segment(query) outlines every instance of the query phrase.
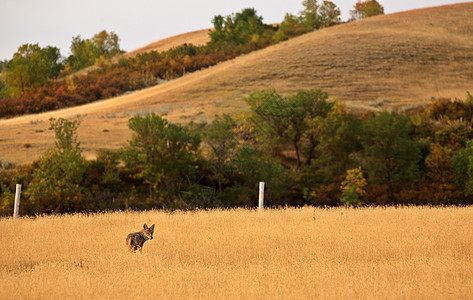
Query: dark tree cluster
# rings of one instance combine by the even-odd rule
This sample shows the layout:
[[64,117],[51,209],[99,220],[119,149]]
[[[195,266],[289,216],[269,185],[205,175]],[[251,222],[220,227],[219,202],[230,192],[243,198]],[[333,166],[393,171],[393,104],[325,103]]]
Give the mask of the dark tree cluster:
[[159,115],[138,116],[129,120],[129,126],[133,133],[129,143],[119,150],[101,152],[96,159],[88,161],[83,157],[76,134],[79,122],[60,119],[51,121],[51,129],[56,133],[56,146],[35,163],[15,169],[3,164],[0,170],[0,214],[11,215],[14,188],[16,183],[23,184],[22,205],[23,214],[57,213],[151,208],[184,209],[223,207],[251,207],[257,205],[259,181],[266,182],[265,203],[270,206],[299,205],[329,206],[392,205],[471,205],[473,190],[473,131],[471,115],[472,107],[471,100],[438,100],[423,108],[407,113],[382,112],[356,115],[346,110],[343,104],[319,90],[301,91],[291,95],[281,95],[272,89],[250,95],[246,100],[251,110],[232,116],[228,115],[216,116],[211,123],[182,125],[170,123]]

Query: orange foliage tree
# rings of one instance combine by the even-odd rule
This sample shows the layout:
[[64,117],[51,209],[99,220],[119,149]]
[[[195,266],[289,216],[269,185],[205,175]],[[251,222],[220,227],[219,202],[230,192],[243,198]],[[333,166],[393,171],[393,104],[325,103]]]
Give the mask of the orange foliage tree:
[[353,20],[358,20],[370,17],[384,14],[384,8],[378,1],[374,0],[368,0],[364,1],[358,0],[358,2],[354,5],[354,9],[350,12]]

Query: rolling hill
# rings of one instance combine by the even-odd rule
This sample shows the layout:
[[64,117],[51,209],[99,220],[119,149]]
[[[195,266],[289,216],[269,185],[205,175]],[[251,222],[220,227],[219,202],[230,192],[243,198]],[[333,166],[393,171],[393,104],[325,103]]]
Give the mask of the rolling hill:
[[[84,153],[89,157],[95,156],[98,149],[116,149],[124,145],[131,135],[126,123],[133,115],[153,112],[166,115],[173,122],[204,121],[211,119],[216,113],[233,112],[246,108],[243,98],[252,92],[272,88],[283,94],[295,92],[300,89],[322,89],[331,95],[347,102],[348,107],[359,110],[379,110],[426,103],[437,97],[464,98],[467,90],[473,91],[473,2],[460,4],[436,7],[380,16],[319,30],[215,66],[154,87],[86,105],[57,111],[19,117],[0,121],[0,157],[16,164],[30,163],[55,144],[53,133],[48,130],[50,117],[78,118],[81,122],[78,134]],[[135,51],[148,51],[146,46]]]
[[162,52],[174,47],[181,45],[185,43],[190,44],[197,46],[205,45],[210,39],[208,33],[210,29],[202,29],[204,30],[199,30],[182,34],[175,36],[163,39],[132,51],[128,52],[123,55],[126,57],[130,57],[149,52],[154,51]]
[[[185,43],[190,44],[197,46],[201,46],[206,44],[210,39],[208,33],[210,29],[203,29],[166,38],[139,48],[132,51],[126,52],[120,55],[115,56],[111,59],[113,63],[117,63],[122,58],[128,58],[136,56],[140,54],[147,53],[152,51],[163,52],[168,50],[174,47],[181,45]],[[86,75],[90,72],[98,69],[98,66],[94,65],[82,69],[67,76],[70,77]]]

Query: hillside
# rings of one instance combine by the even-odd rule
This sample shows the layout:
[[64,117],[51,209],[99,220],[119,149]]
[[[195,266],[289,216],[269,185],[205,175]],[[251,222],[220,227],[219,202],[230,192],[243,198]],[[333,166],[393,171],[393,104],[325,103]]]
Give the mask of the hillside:
[[[136,56],[140,54],[147,53],[152,51],[163,52],[168,50],[174,47],[184,44],[184,43],[191,44],[198,46],[204,45],[210,40],[208,35],[209,29],[203,29],[174,36],[166,38],[131,51],[112,57],[111,60],[113,63],[117,63],[121,58],[128,58]],[[69,77],[86,75],[90,72],[97,70],[98,66],[94,65],[82,69],[67,76]]]
[[16,164],[27,163],[39,158],[47,149],[53,146],[53,133],[47,130],[50,117],[73,117],[82,120],[79,132],[82,148],[88,157],[93,157],[99,148],[115,149],[125,144],[131,134],[126,125],[132,115],[153,112],[164,115],[172,121],[180,122],[209,120],[217,113],[238,111],[246,108],[242,98],[252,92],[274,87],[279,93],[293,93],[300,89],[322,89],[344,101],[352,108],[376,110],[392,107],[426,103],[433,97],[455,97],[464,98],[466,90],[473,90],[473,3],[465,3],[380,16],[357,22],[349,23],[314,32],[244,56],[151,88],[79,107],[0,121],[0,157]]
[[149,52],[154,51],[162,52],[174,47],[184,44],[184,43],[196,45],[197,46],[204,45],[210,40],[208,35],[209,29],[202,29],[204,30],[199,30],[182,34],[175,36],[163,39],[156,42],[151,43],[145,46],[129,52],[122,54],[126,57],[130,57]]

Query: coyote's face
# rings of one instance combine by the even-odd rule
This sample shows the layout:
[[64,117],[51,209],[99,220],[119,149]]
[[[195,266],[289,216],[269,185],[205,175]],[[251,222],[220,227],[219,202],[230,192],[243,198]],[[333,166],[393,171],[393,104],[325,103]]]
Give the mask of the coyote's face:
[[144,223],[144,227],[142,231],[145,236],[149,239],[153,239],[153,236],[155,224],[154,224],[150,227],[149,227],[145,224]]

